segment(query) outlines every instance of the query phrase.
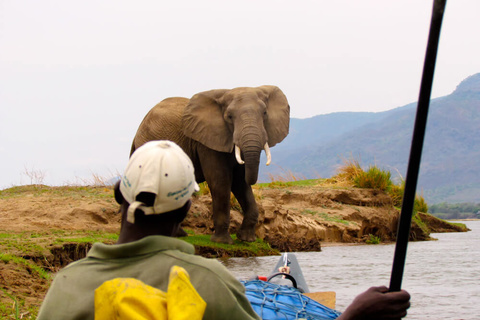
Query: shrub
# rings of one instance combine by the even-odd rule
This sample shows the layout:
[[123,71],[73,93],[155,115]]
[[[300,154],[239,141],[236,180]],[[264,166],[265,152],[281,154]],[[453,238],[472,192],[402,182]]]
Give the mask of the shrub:
[[367,244],[377,244],[381,243],[381,238],[372,234],[369,234],[368,237],[369,237],[366,241]]
[[362,188],[368,188],[379,189],[384,191],[388,191],[393,184],[391,180],[391,173],[388,171],[380,169],[376,165],[370,166],[368,170],[364,171],[361,167],[359,160],[353,159],[343,159],[344,164],[338,168],[337,172],[336,179],[341,180],[352,181],[355,187]]
[[342,180],[353,181],[356,177],[364,172],[358,160],[351,158],[353,159],[345,159],[343,160],[344,164],[337,169],[337,173],[335,177],[340,180]]
[[[358,160],[352,158],[352,159],[343,159],[344,164],[337,170],[337,174],[333,178],[346,181],[352,181],[354,186],[360,188],[367,188],[378,189],[387,192],[392,199],[394,206],[401,207],[405,188],[405,181],[402,177],[400,184],[394,184],[391,179],[391,175],[390,171],[380,169],[376,165],[372,166],[366,171],[362,169]],[[428,213],[428,206],[423,196],[417,194],[414,203],[413,213],[419,212]]]
[[359,188],[370,188],[377,189],[385,191],[389,190],[392,184],[391,179],[391,172],[387,171],[381,169],[376,166],[371,166],[367,171],[363,171],[356,176],[353,180],[355,186]]
[[[391,197],[393,201],[393,205],[397,207],[401,207],[405,190],[405,180],[401,180],[403,181],[398,185],[392,184],[387,191]],[[415,197],[413,210],[413,214],[416,214],[417,212],[428,213],[428,205],[423,196],[423,194],[417,195]]]
[[403,198],[405,184],[403,183],[400,185],[398,185],[392,184],[387,192],[390,196],[392,198],[393,204],[396,207],[401,207]]
[[423,194],[419,195],[417,194],[414,201],[414,206],[413,211],[414,213],[418,212],[427,213],[428,211],[428,205],[425,200],[423,196]]

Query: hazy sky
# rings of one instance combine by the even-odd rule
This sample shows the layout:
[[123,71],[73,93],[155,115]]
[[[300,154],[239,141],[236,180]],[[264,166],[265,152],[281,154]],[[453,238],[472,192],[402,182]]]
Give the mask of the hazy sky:
[[[123,171],[128,159],[131,142],[138,126],[148,110],[164,98],[172,96],[190,97],[197,92],[213,89],[270,84],[279,86],[289,99],[292,117],[300,118],[340,111],[385,111],[417,101],[433,1],[422,0],[313,0],[309,1],[253,0],[98,1],[0,0],[0,152],[1,156],[0,189],[33,182],[27,173],[44,175],[44,184],[62,185],[92,180],[94,175],[111,176]],[[463,79],[480,71],[479,0],[449,0],[444,18],[432,97],[450,94]]]

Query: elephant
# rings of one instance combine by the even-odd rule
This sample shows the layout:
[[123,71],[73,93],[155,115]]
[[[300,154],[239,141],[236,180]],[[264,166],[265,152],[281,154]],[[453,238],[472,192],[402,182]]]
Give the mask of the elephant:
[[265,150],[268,165],[271,160],[270,148],[283,140],[289,133],[290,107],[285,94],[277,86],[266,85],[257,87],[241,87],[230,89],[218,89],[197,93],[192,98],[174,97],[164,99],[149,111],[139,126],[132,144],[131,155],[138,147],[151,140],[170,140],[178,144],[187,153],[194,165],[196,183],[207,182],[212,196],[214,230],[211,241],[230,244],[234,242],[229,234],[230,214],[230,195],[232,191],[243,211],[243,220],[236,237],[241,241],[251,242],[256,240],[255,231],[259,213],[251,186],[257,182],[261,151]]

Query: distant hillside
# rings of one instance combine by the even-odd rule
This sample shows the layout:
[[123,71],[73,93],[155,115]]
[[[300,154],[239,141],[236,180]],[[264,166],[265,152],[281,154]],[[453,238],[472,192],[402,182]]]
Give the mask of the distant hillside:
[[[260,180],[269,181],[269,174],[280,175],[289,171],[302,178],[331,177],[344,158],[354,157],[361,160],[361,164],[365,167],[375,164],[392,172],[392,176],[405,176],[408,160],[416,108],[416,102],[402,107],[379,113],[363,113],[345,112],[322,115],[307,119],[291,119],[291,128],[289,136],[281,143],[272,149],[273,162],[270,167],[261,166]],[[480,202],[480,73],[469,77],[460,83],[452,94],[431,101],[418,187],[429,203],[448,202]]]

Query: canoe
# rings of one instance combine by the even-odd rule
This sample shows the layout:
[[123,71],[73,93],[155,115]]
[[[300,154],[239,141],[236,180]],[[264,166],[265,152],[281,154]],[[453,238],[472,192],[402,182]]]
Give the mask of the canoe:
[[309,288],[295,254],[291,253],[284,253],[272,270],[269,276],[257,276],[250,280],[246,281],[242,281],[246,290],[246,296],[256,313],[264,320],[285,319],[295,319],[324,320],[335,319],[341,314],[333,308],[335,308],[335,292],[310,292]]

